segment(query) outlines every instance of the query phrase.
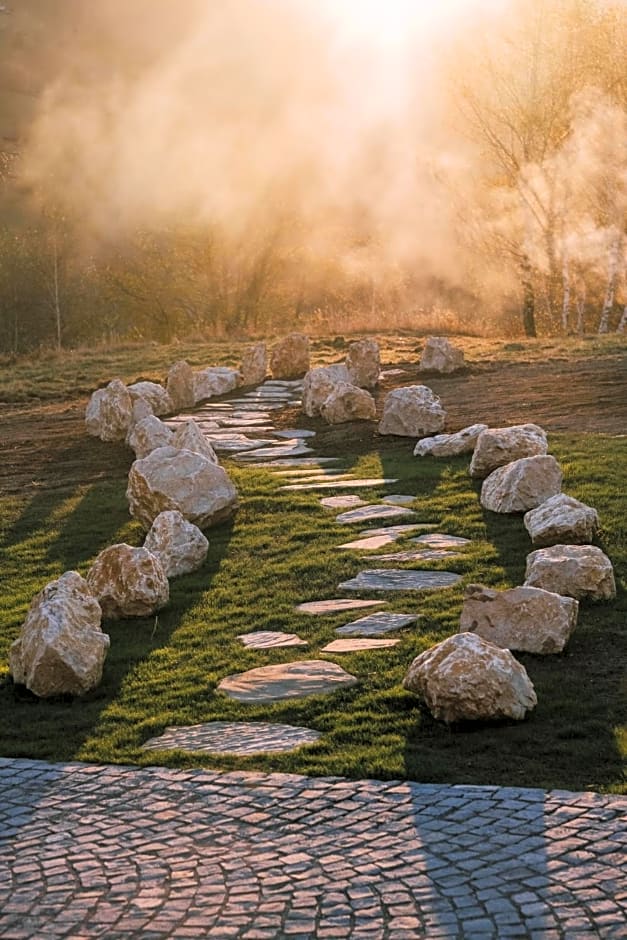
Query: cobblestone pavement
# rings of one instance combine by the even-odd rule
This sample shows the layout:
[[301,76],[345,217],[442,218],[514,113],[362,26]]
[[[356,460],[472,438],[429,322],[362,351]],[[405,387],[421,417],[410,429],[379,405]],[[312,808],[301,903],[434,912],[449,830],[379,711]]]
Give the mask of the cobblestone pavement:
[[275,774],[222,773],[0,759],[0,938],[180,937],[303,938],[530,938],[534,940],[627,937],[627,881],[624,877],[627,799],[615,796],[512,788],[428,785]]

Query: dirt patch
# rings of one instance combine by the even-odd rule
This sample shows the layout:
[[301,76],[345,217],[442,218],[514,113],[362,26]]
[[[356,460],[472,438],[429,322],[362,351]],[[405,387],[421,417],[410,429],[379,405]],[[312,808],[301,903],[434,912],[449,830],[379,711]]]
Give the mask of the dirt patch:
[[[447,429],[453,431],[475,422],[497,426],[534,421],[549,431],[627,434],[627,354],[586,359],[512,363],[482,363],[463,373],[451,376],[429,376],[419,373],[415,363],[398,363],[402,372],[386,376],[376,394],[379,413],[386,393],[392,388],[412,384],[427,384],[439,395],[448,414]],[[0,411],[0,439],[2,443],[2,460],[0,464],[0,492],[15,493],[32,488],[72,488],[102,479],[124,478],[132,461],[132,452],[122,444],[104,443],[87,435],[84,426],[85,399],[68,404],[24,407],[4,406]],[[364,450],[381,444],[374,425],[362,423],[332,427],[304,418],[297,409],[287,409],[280,417],[280,425],[313,427],[318,430],[317,443],[321,452],[332,451],[339,454],[345,448],[347,434]]]

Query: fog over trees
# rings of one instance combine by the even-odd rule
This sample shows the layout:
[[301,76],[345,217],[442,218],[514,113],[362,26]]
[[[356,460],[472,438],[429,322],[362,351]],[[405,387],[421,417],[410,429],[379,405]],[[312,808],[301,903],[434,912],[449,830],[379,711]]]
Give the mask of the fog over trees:
[[434,11],[407,0],[265,0],[207,4],[201,0],[110,0],[97,6],[74,0],[23,0],[0,5],[0,352],[6,354],[100,342],[275,333],[296,327],[312,332],[392,328],[453,329],[528,336],[624,330],[627,326],[627,3],[619,0],[446,0]]

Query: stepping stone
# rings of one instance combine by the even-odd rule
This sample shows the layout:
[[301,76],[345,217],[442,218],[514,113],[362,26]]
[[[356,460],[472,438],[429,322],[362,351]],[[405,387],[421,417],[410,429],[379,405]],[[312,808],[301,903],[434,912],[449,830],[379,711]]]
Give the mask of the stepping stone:
[[222,426],[218,431],[205,432],[206,436],[215,436],[216,439],[225,439],[229,435],[242,435],[247,436],[254,433],[259,434],[273,434],[275,429],[273,425],[247,425],[235,424],[227,428]]
[[307,467],[309,468],[285,469],[280,469],[273,471],[274,475],[289,480],[301,480],[304,478],[316,476],[322,479],[331,478],[339,476],[345,477],[349,475],[348,471],[342,468],[317,467]]
[[400,506],[405,506],[412,505],[414,502],[416,497],[410,495],[395,494],[382,498],[382,502],[386,504]]
[[394,525],[377,528],[372,528],[364,529],[359,533],[360,537],[364,537],[384,535],[389,536],[391,540],[395,537],[399,538],[413,532],[435,527],[434,524],[420,523],[414,524],[408,524]]
[[415,517],[416,513],[410,510],[400,507],[391,506],[382,504],[374,504],[355,509],[341,514],[336,517],[336,522],[342,524],[348,524],[368,522],[374,519],[394,519]]
[[406,614],[382,612],[377,612],[358,619],[336,629],[336,633],[343,636],[356,636],[375,637],[410,626],[418,621],[419,616]]
[[307,728],[276,723],[258,722],[232,722],[217,721],[191,726],[168,727],[162,735],[150,739],[144,743],[143,750],[168,750],[172,749],[240,755],[291,751],[303,745],[314,743],[321,737],[320,733]]
[[441,533],[429,533],[416,538],[411,539],[412,542],[430,547],[436,549],[443,549],[458,548],[470,544],[470,540],[465,538],[453,536]]
[[410,525],[401,526],[392,526],[385,528],[363,531],[360,538],[347,543],[342,544],[337,547],[341,549],[358,550],[376,550],[396,541],[410,532],[415,532],[420,526]]
[[298,612],[314,615],[331,614],[354,609],[360,609],[375,606],[379,606],[386,603],[375,600],[356,600],[342,598],[308,602],[297,605],[294,609]]
[[339,639],[331,642],[322,648],[321,652],[325,653],[347,653],[368,650],[388,648],[393,647],[400,643],[400,639],[381,639],[355,638],[353,639]]
[[315,467],[321,465],[339,462],[340,458],[336,457],[303,457],[301,458],[285,458],[272,461],[264,464],[264,469],[268,468],[285,467],[291,468],[300,467]]
[[242,642],[245,647],[253,649],[267,649],[279,647],[300,646],[308,646],[307,642],[299,637],[295,634],[272,631],[258,631],[245,634],[238,635],[238,639]]
[[278,459],[296,456],[312,452],[312,448],[299,441],[292,445],[285,445],[277,443],[267,447],[262,447],[249,451],[246,455],[246,460],[271,460],[276,457]]
[[422,550],[410,550],[394,552],[386,554],[374,555],[371,557],[376,560],[395,561],[427,561],[440,560],[459,557],[459,552],[426,548]]
[[263,387],[267,388],[272,387],[293,389],[300,392],[303,387],[303,380],[301,379],[287,380],[273,379],[264,383]]
[[315,431],[303,429],[287,429],[283,430],[277,431],[275,433],[276,437],[292,439],[303,439],[313,437],[317,434]]
[[293,699],[319,694],[327,694],[342,688],[351,687],[357,683],[357,678],[344,670],[336,663],[318,660],[306,660],[297,662],[260,667],[241,673],[228,676],[219,683],[218,689],[233,699],[247,703],[262,703]]
[[[299,490],[328,489],[348,487],[355,488],[367,488],[395,483],[398,480],[394,479],[379,478],[381,479],[365,479],[335,480],[312,483],[304,483],[285,485],[281,487],[282,490],[293,491]],[[396,507],[386,507],[390,509]]]
[[[230,419],[241,421],[257,420],[265,422],[270,421],[271,417],[270,413],[266,411],[243,410],[233,410],[230,415]],[[217,420],[222,424],[224,419],[218,416]]]
[[354,578],[339,585],[338,589],[342,590],[395,591],[406,591],[440,589],[448,587],[461,580],[461,575],[443,571],[421,571],[401,569],[369,569],[361,572]]
[[354,480],[353,476],[349,474],[336,474],[333,478],[332,486],[329,482],[328,476],[320,476],[315,473],[298,479],[298,485],[284,485],[279,488],[282,490],[303,490],[326,489],[349,487]]
[[228,417],[217,417],[216,420],[221,427],[249,427],[254,428],[267,423],[270,418],[269,414],[262,417],[249,417],[228,415]]
[[327,509],[343,509],[354,508],[358,506],[368,505],[359,496],[346,494],[348,495],[342,495],[322,498],[320,502],[323,507]]
[[[237,411],[249,411],[256,412],[260,410],[260,402],[242,398],[230,400],[229,405],[237,408]],[[285,406],[283,404],[271,401],[263,401],[263,410],[268,412],[272,410],[276,410]]]
[[264,441],[251,439],[239,434],[228,437],[211,437],[210,440],[216,452],[221,453],[238,453],[244,451],[255,450],[259,448]]

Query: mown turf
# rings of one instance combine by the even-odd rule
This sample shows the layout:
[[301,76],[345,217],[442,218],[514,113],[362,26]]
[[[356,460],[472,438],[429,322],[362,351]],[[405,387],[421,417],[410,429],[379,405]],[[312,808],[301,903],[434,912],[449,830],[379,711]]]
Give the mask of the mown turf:
[[[464,458],[448,461],[412,458],[410,442],[387,443],[364,455],[344,454],[346,463],[362,474],[400,477],[399,484],[378,491],[414,493],[419,518],[447,532],[473,539],[472,547],[459,558],[427,565],[460,572],[464,581],[448,590],[391,596],[386,609],[422,613],[420,625],[401,634],[402,642],[393,649],[338,656],[334,659],[360,679],[356,687],[330,695],[265,706],[237,704],[215,690],[222,677],[254,666],[318,657],[338,626],[354,618],[349,615],[313,617],[293,611],[298,602],[335,596],[337,585],[363,568],[386,565],[335,547],[361,528],[336,525],[333,513],[323,510],[315,492],[285,493],[266,470],[229,467],[242,495],[242,507],[233,524],[209,531],[210,555],[199,572],[171,581],[171,602],[157,617],[105,623],[112,642],[101,687],[80,700],[38,701],[11,684],[6,656],[34,593],[69,567],[85,573],[98,551],[117,540],[141,544],[142,531],[128,516],[123,478],[71,491],[56,490],[0,503],[0,569],[3,573],[0,624],[0,753],[8,756],[289,771],[312,774],[613,790],[623,788],[625,703],[627,528],[624,511],[626,438],[578,435],[551,435],[551,449],[565,469],[564,490],[598,508],[603,524],[599,542],[615,563],[619,592],[615,603],[582,604],[578,626],[565,654],[556,657],[520,656],[535,685],[540,703],[526,722],[449,728],[422,712],[414,696],[402,689],[402,679],[414,656],[457,629],[464,584],[474,581],[505,588],[522,582],[529,541],[520,518],[483,513]],[[142,742],[171,725],[235,719],[266,719],[305,725],[322,731],[321,741],[291,754],[242,758],[141,751]],[[253,630],[295,631],[311,644],[306,648],[259,651],[243,649],[236,635]]]

